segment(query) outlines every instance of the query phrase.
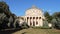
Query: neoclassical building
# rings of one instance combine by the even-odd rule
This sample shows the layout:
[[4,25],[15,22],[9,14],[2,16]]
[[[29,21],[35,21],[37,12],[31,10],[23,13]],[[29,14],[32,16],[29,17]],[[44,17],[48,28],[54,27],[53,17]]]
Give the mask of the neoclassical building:
[[43,21],[45,18],[43,14],[43,11],[40,9],[34,6],[30,7],[32,8],[27,9],[24,16],[21,16],[25,19],[22,21],[24,21],[30,26],[43,26]]

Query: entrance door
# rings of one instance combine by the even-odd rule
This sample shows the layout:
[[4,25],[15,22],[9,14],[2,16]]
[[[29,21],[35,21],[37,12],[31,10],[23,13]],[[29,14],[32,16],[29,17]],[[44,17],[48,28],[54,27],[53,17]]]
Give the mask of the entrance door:
[[35,26],[35,22],[33,20],[33,26]]

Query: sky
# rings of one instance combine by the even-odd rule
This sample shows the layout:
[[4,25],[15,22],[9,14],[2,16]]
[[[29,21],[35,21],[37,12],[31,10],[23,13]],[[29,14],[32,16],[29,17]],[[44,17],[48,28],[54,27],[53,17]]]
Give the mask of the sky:
[[25,13],[27,9],[32,7],[34,5],[38,8],[42,9],[44,13],[46,11],[47,11],[51,14],[53,14],[55,12],[59,12],[60,10],[60,0],[2,0],[5,2],[9,5],[9,8],[11,12],[18,16],[22,16],[26,14]]

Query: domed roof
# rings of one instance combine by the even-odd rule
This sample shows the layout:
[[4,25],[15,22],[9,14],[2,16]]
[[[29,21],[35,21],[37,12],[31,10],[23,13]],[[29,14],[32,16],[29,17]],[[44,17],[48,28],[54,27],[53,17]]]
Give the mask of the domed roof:
[[32,7],[27,10],[26,11],[25,15],[33,16],[37,16],[42,15],[42,10],[33,5]]

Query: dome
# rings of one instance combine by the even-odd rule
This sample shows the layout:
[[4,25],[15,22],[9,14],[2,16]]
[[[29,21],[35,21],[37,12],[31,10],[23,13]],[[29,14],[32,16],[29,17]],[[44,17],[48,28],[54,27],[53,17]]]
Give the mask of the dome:
[[42,10],[36,7],[37,6],[32,6],[32,8],[30,8],[27,10],[26,11],[25,15],[28,16],[37,16],[42,15]]

